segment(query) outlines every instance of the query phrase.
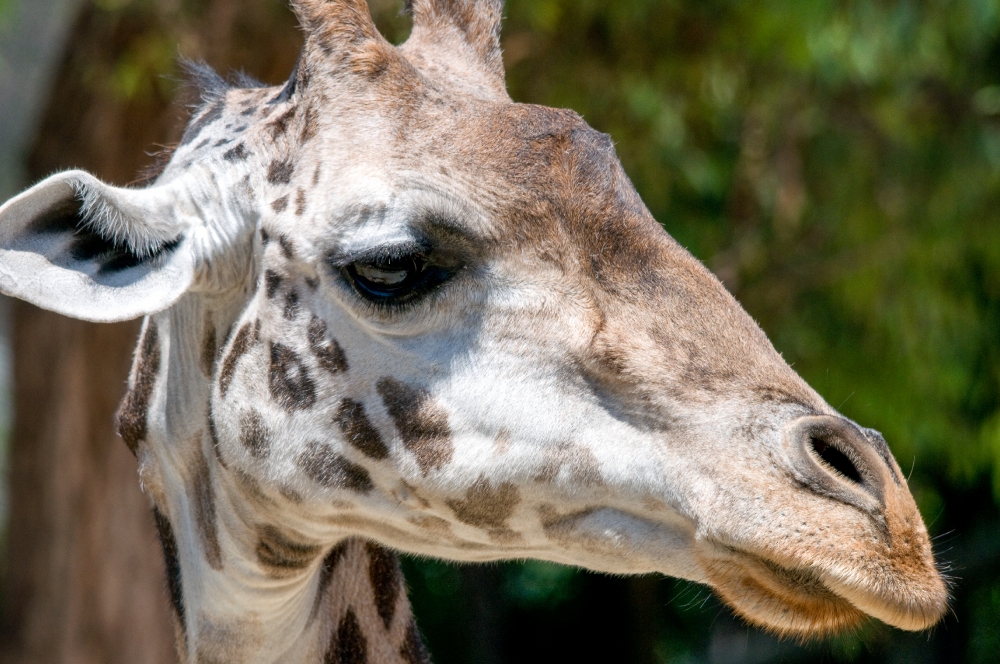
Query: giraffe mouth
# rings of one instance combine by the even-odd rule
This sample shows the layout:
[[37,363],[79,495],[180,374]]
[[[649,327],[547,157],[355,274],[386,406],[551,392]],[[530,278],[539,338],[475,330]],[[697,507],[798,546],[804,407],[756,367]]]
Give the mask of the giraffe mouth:
[[705,569],[709,584],[722,600],[744,619],[757,626],[780,635],[800,638],[819,637],[855,627],[866,618],[865,614],[830,589],[814,571],[803,568],[785,567],[756,555],[723,546],[727,555],[706,562]]
[[747,621],[777,634],[805,640],[841,632],[855,627],[871,616],[898,628],[915,631],[926,629],[938,621],[944,609],[938,602],[920,602],[916,593],[901,594],[884,591],[878,594],[860,590],[857,581],[853,583],[837,580],[836,574],[816,568],[783,563],[737,548],[715,543],[712,559],[703,559],[708,583],[726,604]]

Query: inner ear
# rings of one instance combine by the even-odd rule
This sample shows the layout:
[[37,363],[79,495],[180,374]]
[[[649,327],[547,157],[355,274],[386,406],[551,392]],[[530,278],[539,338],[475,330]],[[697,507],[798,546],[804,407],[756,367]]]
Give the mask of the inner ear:
[[92,276],[99,280],[154,261],[177,248],[181,240],[180,236],[170,241],[147,247],[134,247],[127,242],[109,237],[100,231],[99,226],[88,221],[83,201],[74,196],[63,200],[45,211],[29,224],[24,235],[12,244],[11,249],[34,251],[47,256],[54,264],[89,264]]
[[164,187],[136,190],[112,187],[81,171],[70,171],[53,176],[0,206],[0,291],[67,316],[95,322],[117,322],[159,312],[176,302],[195,281],[195,256],[185,239],[199,219],[179,217],[177,201],[183,196],[183,182],[174,189]]

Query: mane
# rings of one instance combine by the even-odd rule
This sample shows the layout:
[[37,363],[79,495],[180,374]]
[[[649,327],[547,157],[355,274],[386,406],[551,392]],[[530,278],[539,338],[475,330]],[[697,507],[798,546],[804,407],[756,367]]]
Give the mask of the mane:
[[204,107],[222,98],[235,85],[225,79],[212,67],[202,60],[192,60],[182,57],[179,61],[179,66],[181,70],[183,87],[193,101],[190,105],[193,116]]
[[[202,113],[207,107],[223,98],[228,91],[235,89],[258,89],[272,86],[241,70],[237,70],[228,79],[219,74],[212,66],[202,60],[193,60],[181,57],[178,62],[182,92],[180,96],[182,105],[189,111],[189,121]],[[165,145],[155,144],[156,150],[146,154],[154,159],[152,163],[142,169],[137,176],[129,185],[139,187],[149,186],[157,180],[169,164],[181,142]],[[286,88],[294,82],[296,74],[295,70]]]

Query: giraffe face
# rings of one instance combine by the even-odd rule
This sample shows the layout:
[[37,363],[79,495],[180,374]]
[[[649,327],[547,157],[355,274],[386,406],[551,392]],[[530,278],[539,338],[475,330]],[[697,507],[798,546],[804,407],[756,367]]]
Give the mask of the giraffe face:
[[[723,286],[653,220],[624,174],[609,138],[590,129],[575,113],[510,103],[487,66],[455,61],[418,30],[409,44],[394,50],[361,25],[351,46],[338,46],[332,25],[358,18],[337,13],[338,2],[298,4],[312,33],[298,71],[284,89],[234,89],[216,83],[156,186],[146,191],[113,190],[80,174],[61,175],[0,209],[5,257],[22,271],[0,284],[8,292],[81,317],[105,320],[158,312],[147,324],[121,421],[123,435],[141,457],[145,485],[174,526],[201,533],[193,564],[228,570],[227,549],[243,545],[263,574],[279,580],[315,568],[325,549],[346,536],[363,536],[404,551],[466,561],[532,557],[615,573],[659,572],[708,584],[746,618],[782,633],[808,634],[850,627],[869,614],[902,628],[921,629],[937,621],[947,602],[923,522],[882,437],[839,416],[791,370]],[[37,264],[56,275],[40,289],[25,275]],[[72,231],[96,228],[92,250]],[[59,283],[73,284],[71,306],[59,295]],[[242,543],[232,533],[236,521],[249,533]]]
[[[762,333],[715,279],[657,226],[624,176],[609,140],[571,113],[457,95],[438,98],[431,92],[412,107],[405,130],[377,106],[363,110],[371,133],[357,136],[352,122],[324,124],[298,154],[290,178],[259,190],[258,281],[223,353],[211,404],[222,463],[274,496],[276,521],[289,509],[314,525],[321,540],[357,532],[403,550],[460,560],[539,558],[616,573],[658,572],[711,584],[753,618],[791,632],[837,629],[859,620],[865,609],[897,624],[920,627],[939,606],[903,619],[892,603],[871,601],[841,569],[871,568],[877,578],[901,578],[900,565],[919,567],[931,585],[898,596],[937,598],[936,574],[918,513],[881,438],[841,418],[783,362]],[[831,470],[812,438],[849,459],[843,472]],[[271,116],[305,115],[293,96]],[[890,543],[912,540],[904,554]]]

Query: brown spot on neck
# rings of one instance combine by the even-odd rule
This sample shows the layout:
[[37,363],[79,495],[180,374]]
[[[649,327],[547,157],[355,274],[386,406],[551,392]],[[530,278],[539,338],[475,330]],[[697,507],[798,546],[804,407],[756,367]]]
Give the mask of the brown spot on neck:
[[193,123],[191,123],[185,131],[180,142],[179,146],[182,147],[191,143],[200,135],[203,130],[221,118],[226,107],[226,101],[224,97],[213,102]]
[[327,446],[314,441],[310,443],[297,461],[298,466],[313,480],[324,487],[334,489],[338,488],[350,490],[365,494],[371,491],[374,487],[371,477],[366,469],[349,461],[336,453]]
[[567,514],[560,514],[554,506],[543,504],[538,509],[539,518],[546,536],[558,542],[566,543],[571,540],[578,523],[598,510],[595,506],[574,511]]
[[345,398],[341,403],[336,416],[337,423],[347,442],[370,458],[377,460],[383,460],[389,456],[389,451],[378,431],[370,421],[362,404]]
[[346,372],[349,368],[346,356],[343,350],[336,340],[326,340],[327,328],[326,323],[317,317],[313,316],[308,327],[307,333],[311,349],[319,362],[321,367],[334,374]]
[[203,432],[199,432],[191,443],[197,451],[194,463],[191,491],[191,499],[195,518],[206,559],[210,566],[217,571],[223,568],[221,549],[218,539],[214,490],[212,484],[211,472],[202,450],[202,442]]
[[201,358],[201,363],[202,369],[205,375],[210,378],[213,376],[216,356],[218,351],[217,342],[217,332],[210,316],[206,316],[204,327]]
[[161,360],[161,353],[156,323],[149,318],[141,341],[134,378],[129,390],[116,415],[116,429],[132,453],[136,454],[139,443],[147,437],[147,420],[151,397],[160,368]]
[[219,383],[221,395],[225,397],[230,386],[238,361],[250,348],[254,339],[254,327],[252,323],[246,322],[238,331],[229,352],[223,361],[219,376]]
[[283,310],[283,317],[287,320],[294,320],[297,316],[300,310],[300,297],[297,291],[293,288],[288,290],[285,296],[285,302]]
[[329,554],[325,557],[321,566],[313,607],[310,614],[309,623],[311,624],[317,616],[322,605],[322,602],[329,588],[337,568],[347,552],[349,541],[345,540],[331,550]]
[[270,348],[269,390],[272,398],[287,411],[306,410],[314,406],[317,399],[316,386],[300,357],[288,347],[272,341]]
[[276,139],[287,132],[289,124],[293,120],[297,110],[297,106],[292,106],[291,108],[267,125],[267,126],[271,133],[272,139]]
[[172,526],[166,516],[158,509],[154,507],[153,512],[156,527],[164,558],[167,586],[171,603],[176,617],[180,625],[182,635],[185,630],[185,607],[183,597],[181,575],[177,543]]
[[278,240],[283,256],[288,260],[294,259],[295,255],[294,246],[290,238],[284,235],[279,235]]
[[556,480],[562,470],[566,468],[569,475],[569,481],[575,485],[588,486],[600,485],[603,481],[598,460],[590,448],[568,442],[564,442],[548,447],[545,451],[545,462],[541,472],[533,479],[540,482],[551,482]]
[[300,187],[297,191],[295,206],[295,212],[296,216],[303,216],[306,210],[307,203],[306,192]]
[[426,391],[412,387],[394,379],[386,377],[378,381],[377,389],[398,431],[404,446],[414,454],[423,474],[427,475],[430,471],[439,469],[451,462],[454,452],[447,412]]
[[265,288],[265,294],[268,299],[274,299],[281,286],[283,279],[281,275],[272,270],[266,270],[264,278]]
[[244,161],[251,155],[244,144],[240,143],[223,154],[224,161],[233,162],[237,162]]
[[300,135],[300,142],[303,144],[315,137],[318,131],[318,112],[311,106],[306,109]]
[[364,636],[354,610],[349,608],[332,636],[327,652],[324,658],[324,664],[367,664],[368,660],[367,649],[367,641]]
[[270,164],[267,176],[267,181],[273,185],[286,185],[290,183],[294,172],[294,167],[290,161],[286,160],[275,160]]
[[453,534],[451,529],[451,525],[447,520],[434,516],[410,516],[407,521],[419,527],[430,531],[435,535],[453,539]]
[[258,411],[253,409],[244,412],[240,420],[241,428],[240,441],[255,459],[264,459],[269,456],[271,449],[271,434]]
[[395,612],[398,599],[403,586],[402,575],[398,560],[395,555],[383,548],[369,542],[366,547],[369,560],[369,578],[372,588],[377,611],[387,631],[390,630]]
[[288,206],[290,196],[286,195],[279,198],[272,202],[271,206],[273,211],[280,214],[286,210]]
[[445,502],[453,511],[461,522],[499,534],[508,533],[507,521],[513,514],[520,501],[520,492],[514,484],[507,482],[494,486],[484,475],[467,491],[465,500],[450,499]]

